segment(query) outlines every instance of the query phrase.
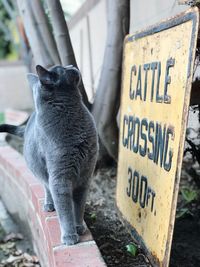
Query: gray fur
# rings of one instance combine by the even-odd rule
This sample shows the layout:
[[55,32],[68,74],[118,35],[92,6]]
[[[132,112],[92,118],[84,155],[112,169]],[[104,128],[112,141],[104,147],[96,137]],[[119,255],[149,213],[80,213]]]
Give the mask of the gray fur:
[[38,76],[33,74],[28,74],[28,79],[33,92],[35,111],[30,118],[27,124],[24,135],[24,154],[27,164],[34,175],[40,179],[44,186],[45,190],[45,200],[44,209],[47,211],[53,211],[55,206],[58,215],[61,229],[62,243],[69,245],[76,244],[79,240],[79,235],[83,234],[85,230],[83,223],[83,218],[87,193],[91,177],[96,163],[98,147],[97,134],[94,121],[91,115],[83,103],[79,93],[78,86],[80,79],[80,74],[78,70],[71,66],[65,68],[60,66],[53,67],[49,71],[38,65],[36,68]]

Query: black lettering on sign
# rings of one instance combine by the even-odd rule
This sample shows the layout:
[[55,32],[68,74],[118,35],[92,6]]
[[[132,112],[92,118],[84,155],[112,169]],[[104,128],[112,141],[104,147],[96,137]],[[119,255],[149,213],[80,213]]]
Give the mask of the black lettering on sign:
[[150,64],[148,63],[146,64],[144,64],[145,77],[144,88],[144,96],[143,100],[146,101],[147,89],[147,85],[148,71],[150,68]]
[[139,147],[139,151],[140,155],[144,157],[146,155],[147,149],[147,134],[144,132],[147,132],[148,127],[148,123],[146,118],[142,119],[141,123],[140,134],[141,138],[144,142],[143,147],[141,144]]
[[131,168],[128,168],[128,176],[129,174],[128,179],[128,184],[129,184],[127,188],[127,194],[129,198],[131,194],[132,179],[132,172]]
[[148,148],[148,158],[151,160],[155,159],[154,158],[154,150],[155,152],[154,143],[154,122],[152,121],[150,121],[149,124],[148,139],[151,144],[151,151],[149,146]]
[[132,199],[136,204],[138,200],[139,186],[139,173],[136,171],[134,171],[133,178],[132,194]]
[[139,118],[136,117],[134,121],[134,127],[133,142],[133,150],[136,154],[138,151],[139,143],[140,127],[140,122]]
[[164,125],[163,129],[162,127],[159,123],[156,123],[156,137],[155,148],[154,161],[157,165],[158,164],[158,160],[160,156],[160,167],[162,167],[163,159],[164,150],[165,146],[165,141],[166,129],[166,125]]
[[171,82],[171,76],[169,74],[169,68],[174,67],[175,61],[175,59],[173,58],[171,58],[167,60],[166,66],[165,79],[164,94],[164,103],[168,103],[167,104],[171,103],[171,96],[170,96],[167,94],[168,86]]
[[151,195],[152,189],[148,187],[147,191],[146,204],[147,208],[148,207],[149,201],[151,197]]
[[172,163],[173,155],[173,150],[171,146],[174,139],[174,127],[170,125],[168,126],[165,124],[163,125],[160,123],[152,121],[148,121],[145,117],[141,121],[138,117],[130,115],[124,115],[123,121],[122,134],[122,143],[124,147],[128,149],[134,153],[139,153],[140,156],[145,157],[147,156],[149,160],[151,160],[157,165],[158,165],[166,171],[170,171]]
[[151,92],[151,102],[153,102],[154,92],[154,85],[155,81],[154,83],[155,79],[155,71],[157,68],[157,62],[152,62],[154,63],[151,63],[152,77]]
[[[141,208],[146,208],[150,207],[151,212],[152,212],[155,211],[155,206],[154,208],[156,194],[148,184],[148,179],[146,176],[142,175],[141,176],[137,170],[135,170],[133,171],[131,167],[128,167],[128,185],[126,189],[127,196],[132,198],[133,203],[137,203],[139,204]],[[156,213],[154,212],[154,216]]]
[[143,209],[145,207],[147,194],[147,178],[145,176],[141,176],[140,191],[140,205]]
[[151,191],[152,195],[152,199],[151,208],[151,212],[153,212],[154,204],[154,200],[156,195],[154,191],[153,190]]
[[125,128],[127,124],[128,126],[129,118],[127,115],[124,115],[123,122],[123,127],[122,136],[122,140],[123,146],[128,148],[128,138],[125,138]]
[[[130,81],[129,96],[131,100],[135,100],[146,101],[148,94],[149,101],[159,103],[167,103],[165,104],[171,103],[171,97],[168,93],[168,86],[171,82],[171,74],[169,76],[170,68],[174,67],[175,63],[175,58],[169,58],[166,63],[165,68],[165,72],[161,72],[162,68],[161,62],[159,61],[152,62],[137,66],[133,65],[130,70]],[[160,84],[164,84],[163,88],[161,88]],[[151,75],[148,74],[151,69]],[[161,79],[164,81],[161,83]],[[148,83],[149,85],[150,88],[148,88]],[[150,78],[150,83],[149,81]],[[149,94],[148,92],[149,89]]]
[[175,135],[174,131],[174,127],[173,126],[169,126],[167,130],[166,137],[166,142],[164,158],[164,168],[166,171],[170,171],[172,163],[173,154],[173,150],[170,148],[168,148],[169,144],[169,140],[171,135],[171,139],[174,140]]
[[137,72],[136,66],[134,66],[136,65],[132,66],[131,70],[130,81],[130,89],[129,93],[130,99],[134,99],[134,95],[135,91],[133,89],[133,75],[136,76]]
[[140,64],[138,71],[138,77],[137,81],[136,92],[135,98],[136,100],[139,95],[140,99],[141,101],[142,99],[142,94],[141,96],[142,91],[141,93],[142,88],[141,75],[141,66]]
[[156,97],[156,102],[158,103],[162,103],[163,101],[163,97],[164,96],[160,95],[159,89],[160,91],[160,83],[161,69],[161,62],[158,62],[158,66],[157,77],[157,82]]
[[134,120],[133,116],[129,116],[128,131],[128,144],[127,148],[128,146],[131,151],[132,149],[132,142],[133,144],[132,140],[133,134],[134,124]]

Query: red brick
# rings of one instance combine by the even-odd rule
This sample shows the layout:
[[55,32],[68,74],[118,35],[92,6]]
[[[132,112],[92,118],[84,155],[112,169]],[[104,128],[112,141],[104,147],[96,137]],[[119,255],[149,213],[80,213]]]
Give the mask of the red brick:
[[50,246],[54,247],[60,245],[61,245],[61,235],[59,222],[57,217],[50,217],[46,218],[46,223],[45,221],[47,232],[47,239],[49,243]]
[[25,161],[22,167],[21,165],[19,169],[17,166],[16,171],[17,169],[16,174],[16,175],[20,176],[24,176],[25,175],[31,177],[31,182],[33,179],[36,183],[36,180],[38,183],[38,180],[29,169]]
[[5,119],[6,123],[14,125],[18,125],[22,123],[28,118],[29,114],[27,112],[15,110],[13,109],[6,109],[5,112]]
[[2,194],[5,193],[5,185],[6,187],[8,183],[8,187],[11,183],[14,183],[10,180],[12,179],[6,174],[4,170],[0,169],[0,185],[1,183],[0,192],[2,198]]
[[95,243],[95,242],[91,241],[89,242],[81,243],[77,245],[71,246],[63,246],[56,248],[54,248],[54,267],[104,267],[106,266],[103,260]]
[[1,168],[1,165],[0,168],[0,176],[3,178],[7,179],[12,180],[11,178],[5,170]]
[[23,178],[21,176],[21,174],[27,171],[27,166],[26,168],[25,164],[21,164],[20,166],[15,166],[14,164],[13,169],[14,177],[17,179]]
[[11,157],[5,158],[5,162],[3,164],[4,168],[6,169],[8,173],[12,175],[13,178],[17,177],[19,174],[19,170],[24,169],[26,169],[26,165],[21,155],[19,154],[18,156],[14,157],[15,156]]
[[41,184],[33,175],[27,168],[22,169],[24,168],[18,170],[18,177],[15,178],[21,182],[21,186],[22,186],[25,193],[28,197],[31,195],[31,186],[36,185],[41,185]]
[[44,189],[42,185],[40,184],[34,184],[29,186],[31,193],[31,200],[36,212],[39,214],[39,201],[40,199],[44,199]]
[[5,157],[9,157],[15,155],[15,157],[17,153],[18,154],[14,149],[9,146],[1,146],[0,149],[0,159]]
[[39,199],[39,207],[38,212],[41,219],[41,222],[45,225],[46,218],[56,217],[56,213],[55,211],[53,212],[45,212],[43,208],[44,203],[44,199]]
[[2,167],[0,163],[0,176],[4,176],[5,172],[5,171]]
[[9,186],[10,190],[13,194],[17,194],[20,189],[25,194],[24,197],[30,200],[25,202],[28,204],[24,211],[27,213],[27,220],[31,228],[34,243],[42,259],[48,257],[49,267],[99,267],[106,266],[101,257],[95,242],[89,241],[87,240],[92,240],[92,236],[89,230],[87,230],[86,234],[80,237],[80,243],[76,245],[67,247],[62,245],[61,242],[60,226],[55,212],[43,212],[44,192],[43,187],[28,169],[22,156],[11,148],[9,147],[0,147],[0,175],[2,187],[4,187],[4,181],[6,186]]
[[31,230],[32,234],[33,242],[36,243],[39,248],[43,247],[43,249],[47,250],[47,242],[46,235],[44,231],[43,226],[41,223],[40,219],[37,214],[33,211],[34,212],[29,212],[27,217],[29,218],[29,223]]
[[[48,239],[50,242],[51,246],[55,247],[56,246],[61,245],[61,235],[59,222],[57,217],[51,218],[52,217],[48,217],[46,218],[46,222],[47,232],[49,237]],[[83,242],[93,240],[92,236],[88,228],[86,232],[84,235],[80,236],[80,242]]]
[[92,235],[89,229],[87,227],[86,233],[85,231],[84,235],[81,235],[80,238],[80,242],[92,241],[93,239]]
[[51,241],[50,243],[49,233],[48,224],[46,224],[46,220],[49,218],[54,218],[55,220],[56,216],[56,212],[55,211],[51,212],[48,212],[44,211],[43,207],[44,201],[44,199],[39,199],[38,203],[39,205],[38,213],[42,224],[43,225],[43,229],[45,233],[47,240],[48,238],[48,244],[49,242],[48,246],[51,247]]
[[10,162],[17,160],[17,159],[22,156],[13,149],[7,146],[3,147],[0,147],[0,163],[4,168],[8,169],[10,166]]
[[54,265],[54,258],[53,251],[53,247],[49,246],[48,246],[47,250],[49,263],[49,266],[53,267]]
[[48,244],[47,243],[46,235],[44,231],[43,226],[41,224],[37,224],[37,229],[38,237],[36,241],[34,241],[38,243],[38,247],[39,246],[47,251]]
[[[24,192],[21,186],[21,182],[20,184],[17,180],[13,179],[12,175],[11,175],[7,172],[2,170],[1,176],[5,185],[6,188],[8,188],[10,193],[13,192],[11,193],[16,195],[20,194],[23,194],[25,198],[26,197],[26,193],[25,195]],[[7,189],[6,191],[8,191]]]
[[21,187],[21,191],[22,189],[26,195],[28,195],[26,191],[27,191],[27,185],[25,180],[23,176],[22,178],[22,174],[21,176],[20,173],[22,170],[26,171],[26,167],[22,166],[17,167],[19,168],[14,168],[11,170],[6,171],[9,173],[9,174],[14,183],[16,183]]

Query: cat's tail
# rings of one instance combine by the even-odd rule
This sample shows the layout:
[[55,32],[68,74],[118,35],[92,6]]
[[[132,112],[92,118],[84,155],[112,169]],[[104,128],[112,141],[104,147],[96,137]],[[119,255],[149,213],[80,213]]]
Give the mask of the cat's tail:
[[25,129],[26,125],[15,126],[13,125],[7,124],[3,124],[1,125],[0,126],[0,132],[6,132],[23,138],[24,136]]

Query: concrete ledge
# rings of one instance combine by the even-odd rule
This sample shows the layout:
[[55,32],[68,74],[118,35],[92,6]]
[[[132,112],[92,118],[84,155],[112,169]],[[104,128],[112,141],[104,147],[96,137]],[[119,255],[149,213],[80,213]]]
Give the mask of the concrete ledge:
[[15,150],[8,146],[0,147],[0,194],[3,201],[9,212],[19,221],[23,224],[24,228],[31,236],[33,245],[43,267],[104,267],[106,266],[101,256],[97,246],[88,229],[85,235],[81,237],[81,242],[72,246],[65,246],[60,243],[60,229],[57,217],[56,212],[48,213],[43,211],[44,194],[43,187],[27,168],[23,157]]

